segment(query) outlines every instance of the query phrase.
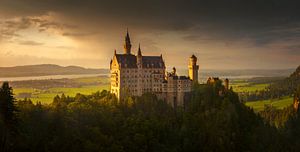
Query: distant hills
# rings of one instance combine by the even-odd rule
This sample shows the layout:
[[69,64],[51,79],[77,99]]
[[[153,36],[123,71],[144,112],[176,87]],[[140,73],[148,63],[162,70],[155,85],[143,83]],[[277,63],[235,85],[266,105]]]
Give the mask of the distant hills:
[[[30,65],[10,67],[0,67],[0,77],[22,77],[37,76],[60,75],[65,75],[86,74],[107,74],[109,73],[109,69],[96,69],[86,68],[78,66],[61,66],[53,64],[41,64],[37,65]],[[261,70],[263,69],[254,70],[256,69],[234,70],[218,70],[200,69],[199,71],[199,75],[200,79],[205,79],[210,76],[224,77],[237,76],[263,77],[287,77],[291,74],[290,73],[294,72],[294,69],[280,69],[282,70],[271,69]],[[179,69],[177,70],[180,75],[187,75],[188,72],[187,69]]]
[[220,70],[216,73],[215,72],[214,70],[207,70],[207,73],[214,73],[217,75],[229,75],[233,76],[248,75],[266,76],[267,78],[267,76],[271,77],[276,76],[281,76],[286,77],[290,75],[294,70],[295,69],[235,69],[231,70]]
[[[263,77],[284,77],[282,78],[288,77],[291,73],[295,71],[295,69],[226,69],[201,69],[200,67],[199,72],[199,78],[207,80],[206,79],[211,76],[215,77],[219,77],[223,78],[227,77],[228,78],[244,78]],[[188,69],[177,69],[178,73],[181,75],[187,75],[188,71]]]
[[23,66],[7,67],[0,67],[0,77],[17,77],[36,76],[56,75],[64,75],[83,74],[106,74],[110,71],[107,69],[97,69],[85,68],[77,66],[66,66],[66,67],[53,64],[42,64],[38,65],[27,65]]

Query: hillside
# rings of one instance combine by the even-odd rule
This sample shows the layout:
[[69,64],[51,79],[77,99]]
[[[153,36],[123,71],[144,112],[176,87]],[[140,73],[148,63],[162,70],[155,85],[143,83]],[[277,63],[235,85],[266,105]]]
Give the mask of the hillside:
[[77,66],[67,66],[65,67],[57,65],[51,64],[41,64],[39,65],[27,65],[23,66],[7,67],[0,67],[0,77],[16,77],[35,76],[55,75],[60,75],[79,74],[97,74],[108,73],[108,69],[95,69],[85,68]]
[[300,66],[294,71],[296,72],[292,73],[290,77],[296,78],[300,78]]
[[290,76],[283,79],[278,78],[277,80],[275,79],[274,78],[274,82],[270,83],[270,85],[261,90],[258,90],[254,92],[244,92],[241,96],[240,94],[240,99],[242,96],[243,101],[256,101],[267,100],[271,100],[275,99],[278,100],[289,97],[291,98],[295,92],[296,90],[300,85],[300,65]]
[[271,93],[273,96],[271,97],[280,97],[285,95],[289,95],[293,94],[300,84],[300,65],[289,77],[281,81],[276,82],[276,83],[270,85],[269,89]]

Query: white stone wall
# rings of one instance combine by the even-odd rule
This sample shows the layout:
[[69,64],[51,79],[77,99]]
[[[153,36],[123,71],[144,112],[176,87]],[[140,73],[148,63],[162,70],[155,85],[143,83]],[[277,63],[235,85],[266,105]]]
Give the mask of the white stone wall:
[[[173,76],[166,77],[165,72],[165,68],[120,68],[117,62],[116,56],[114,57],[111,64],[111,71],[110,69],[111,77],[111,93],[113,93],[120,99],[121,99],[127,96],[140,96],[145,93],[150,92],[157,94],[158,98],[165,100],[172,106],[184,106],[184,100],[186,93],[191,92],[192,86],[192,80],[188,79],[180,79],[178,76],[175,80]],[[196,71],[188,71],[193,73]],[[167,84],[162,82],[167,81]]]
[[[165,68],[120,68],[119,71],[120,84],[118,87],[118,93],[115,92],[117,91],[111,91],[112,93],[119,94],[119,98],[122,98],[126,96],[139,96],[147,92],[162,92],[162,83],[164,79]],[[113,89],[116,90],[114,84],[114,80],[116,80],[112,77],[116,77],[114,73],[112,71],[114,70],[111,70],[111,78],[112,76],[111,83],[111,88],[115,88]]]

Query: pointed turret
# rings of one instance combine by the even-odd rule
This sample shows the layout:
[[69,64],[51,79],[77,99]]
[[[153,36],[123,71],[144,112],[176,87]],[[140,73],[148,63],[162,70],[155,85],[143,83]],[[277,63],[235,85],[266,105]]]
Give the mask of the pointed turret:
[[141,50],[140,47],[140,43],[139,45],[138,52],[138,56],[142,56]]
[[125,37],[124,50],[124,54],[131,54],[131,45],[129,33],[127,28],[127,33]]
[[142,68],[142,55],[141,51],[140,44],[139,45],[137,57],[137,64],[138,68]]
[[176,68],[174,66],[172,69],[172,75],[174,76],[178,75],[176,73]]

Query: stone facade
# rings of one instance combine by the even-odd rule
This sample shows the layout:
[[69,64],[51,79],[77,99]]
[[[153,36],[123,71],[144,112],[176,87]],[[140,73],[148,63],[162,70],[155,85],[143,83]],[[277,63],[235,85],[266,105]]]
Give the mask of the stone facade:
[[193,82],[198,82],[198,71],[199,67],[197,64],[197,59],[194,55],[190,57],[189,64],[189,77],[183,76],[177,76],[175,67],[171,73],[166,72],[166,67],[162,55],[158,56],[143,56],[140,46],[139,47],[137,55],[131,54],[131,44],[129,35],[128,30],[125,37],[124,50],[124,54],[117,54],[115,49],[114,55],[110,63],[111,85],[111,93],[115,94],[119,100],[123,100],[126,96],[140,96],[143,94],[148,92],[156,94],[158,98],[164,100],[173,106],[184,106],[186,102],[190,96],[191,91]]

